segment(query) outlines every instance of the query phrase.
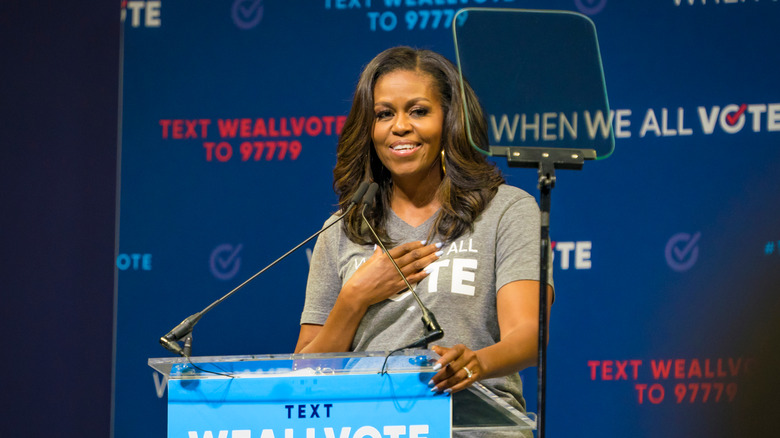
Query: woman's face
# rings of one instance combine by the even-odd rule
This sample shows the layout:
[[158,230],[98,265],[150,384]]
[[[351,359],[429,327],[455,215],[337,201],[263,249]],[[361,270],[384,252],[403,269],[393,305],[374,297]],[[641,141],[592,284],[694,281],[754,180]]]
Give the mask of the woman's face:
[[440,155],[444,115],[438,91],[433,78],[428,74],[416,71],[398,70],[384,75],[377,80],[374,89],[374,112],[375,116],[372,137],[374,147],[379,158],[395,180],[407,178],[414,179],[423,179],[430,175],[440,177],[439,170],[435,166]]

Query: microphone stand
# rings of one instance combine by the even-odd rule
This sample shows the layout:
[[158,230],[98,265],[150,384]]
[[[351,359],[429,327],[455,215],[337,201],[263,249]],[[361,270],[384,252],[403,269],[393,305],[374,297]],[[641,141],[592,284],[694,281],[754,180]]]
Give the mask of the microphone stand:
[[400,269],[395,261],[386,248],[365,216],[365,211],[368,206],[373,204],[373,200],[378,189],[378,184],[371,183],[362,201],[363,206],[361,211],[361,215],[364,221],[384,253],[389,259],[394,267],[417,302],[422,314],[422,320],[425,330],[425,334],[418,340],[400,349],[427,348],[429,343],[443,338],[444,334],[443,330],[430,310],[424,305],[416,292]]
[[[191,354],[192,342],[192,332],[196,323],[208,312],[242,288],[247,284],[285,258],[347,216],[347,215],[358,203],[362,198],[368,188],[369,184],[363,181],[358,188],[345,212],[335,220],[306,239],[249,278],[229,292],[202,310],[188,317],[159,340],[160,344],[169,351],[184,357],[189,357]],[[178,344],[184,339],[184,347]]]
[[547,281],[549,273],[548,265],[551,259],[551,250],[549,236],[551,196],[556,179],[554,169],[581,170],[585,161],[596,159],[596,150],[588,149],[541,148],[496,146],[490,146],[491,156],[503,156],[507,158],[507,162],[510,167],[531,168],[538,168],[538,187],[540,191],[540,243],[539,310],[537,384],[537,438],[544,438],[545,426],[546,382],[547,342],[548,337],[547,328]]

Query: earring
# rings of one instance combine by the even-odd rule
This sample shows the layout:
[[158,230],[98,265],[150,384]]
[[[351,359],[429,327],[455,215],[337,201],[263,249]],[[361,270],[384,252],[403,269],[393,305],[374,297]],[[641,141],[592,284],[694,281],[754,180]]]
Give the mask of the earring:
[[442,147],[441,154],[441,162],[442,172],[444,176],[446,176],[445,157],[445,153],[443,148]]

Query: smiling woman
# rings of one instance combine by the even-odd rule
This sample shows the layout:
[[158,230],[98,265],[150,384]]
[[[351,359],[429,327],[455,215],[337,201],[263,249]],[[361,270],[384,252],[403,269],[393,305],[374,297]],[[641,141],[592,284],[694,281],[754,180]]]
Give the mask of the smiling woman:
[[430,390],[458,393],[479,380],[519,410],[525,407],[518,371],[535,363],[538,337],[539,211],[534,199],[522,190],[505,185],[501,173],[470,145],[465,132],[467,116],[478,146],[487,147],[486,121],[472,89],[465,83],[463,96],[458,72],[452,63],[434,52],[398,47],[382,52],[367,65],[359,80],[352,106],[340,138],[333,183],[345,211],[361,182],[377,182],[381,195],[376,207],[366,212],[367,219],[389,249],[386,256],[377,247],[357,208],[350,211],[340,227],[332,227],[320,235],[311,258],[309,278],[296,352],[390,351],[419,339],[423,328],[408,294],[387,255],[393,258],[428,309],[437,315],[445,335],[433,349],[439,355]]
[[[476,96],[468,84],[464,84],[465,97],[461,94],[460,77],[456,67],[447,59],[434,52],[397,46],[380,53],[366,66],[359,79],[352,106],[340,136],[334,173],[334,187],[340,198],[341,207],[345,208],[362,181],[369,180],[379,184],[381,195],[376,209],[367,212],[368,218],[383,240],[388,238],[385,228],[386,213],[402,206],[391,204],[395,196],[412,196],[414,205],[430,202],[441,203],[432,233],[444,236],[458,236],[467,231],[504,181],[497,169],[485,160],[484,156],[472,148],[465,134],[467,116],[472,132],[472,137],[478,146],[487,148],[488,142],[486,121]],[[388,117],[393,111],[381,105],[391,96],[380,96],[376,93],[401,93],[400,87],[404,87],[403,92],[410,101],[398,104],[423,103],[414,99],[423,98],[428,102],[424,106],[393,109],[405,113],[407,119],[431,119],[432,114],[421,115],[427,110],[441,113],[440,140],[440,181],[436,187],[425,186],[425,191],[412,186],[406,191],[398,190],[398,184],[402,184],[383,163],[375,144],[378,127],[383,126],[379,117]],[[372,242],[363,228],[361,215],[356,212],[346,218],[346,231],[351,240],[367,243]]]
[[[416,226],[423,222],[440,207],[436,199],[429,199],[439,185],[442,179],[441,163],[442,155],[441,143],[444,115],[434,80],[430,75],[414,71],[399,70],[388,74],[377,80],[374,91],[374,110],[376,114],[373,129],[372,138],[374,149],[380,161],[392,176],[396,194],[390,207],[409,223]],[[406,208],[401,196],[406,196],[418,207],[424,202],[428,202],[428,207],[422,210]]]

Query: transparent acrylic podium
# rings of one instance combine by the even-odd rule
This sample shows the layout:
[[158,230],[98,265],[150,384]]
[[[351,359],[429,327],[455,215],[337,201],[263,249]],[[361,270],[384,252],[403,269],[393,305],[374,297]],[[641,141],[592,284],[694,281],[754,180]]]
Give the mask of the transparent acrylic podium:
[[148,365],[168,378],[168,437],[237,437],[284,438],[340,436],[371,436],[397,433],[403,436],[450,437],[452,432],[478,429],[503,430],[531,433],[535,426],[535,420],[513,408],[479,383],[453,396],[431,392],[427,383],[435,373],[432,368],[436,355],[428,350],[407,350],[389,357],[382,373],[387,352],[280,355],[260,355],[149,359]]

